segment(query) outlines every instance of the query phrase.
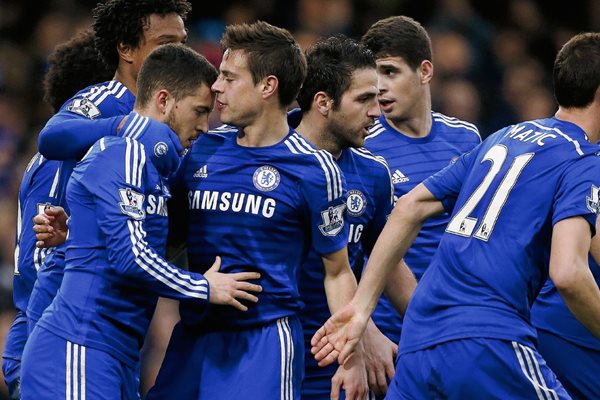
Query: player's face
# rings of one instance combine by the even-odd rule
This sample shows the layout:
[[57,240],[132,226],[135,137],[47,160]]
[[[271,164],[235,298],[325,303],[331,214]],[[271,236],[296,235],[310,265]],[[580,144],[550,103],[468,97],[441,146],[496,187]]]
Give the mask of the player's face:
[[132,50],[133,65],[136,79],[139,71],[143,62],[151,51],[161,45],[172,43],[185,43],[187,39],[187,33],[182,19],[176,12],[162,16],[157,14],[152,14],[148,17],[146,26],[138,48]]
[[330,120],[330,129],[335,139],[343,147],[363,147],[365,138],[368,134],[368,128],[375,123],[375,118],[380,117],[380,110],[377,97],[378,91],[377,85],[378,81],[376,70],[371,68],[366,68],[353,71],[351,85],[343,94],[338,105],[337,109],[332,112]]
[[400,57],[385,57],[377,59],[377,71],[379,80],[378,85],[380,92],[379,97],[379,101],[381,109],[386,118],[393,120],[402,120],[409,119],[420,111],[420,107],[424,104],[426,87],[421,78],[420,69],[414,70]]
[[214,101],[214,96],[210,89],[207,85],[202,84],[193,94],[175,102],[167,118],[166,122],[177,134],[183,147],[188,148],[192,145],[192,141],[196,139],[202,133],[206,132],[209,127],[209,115],[213,107]]
[[254,85],[252,76],[247,64],[247,58],[243,50],[228,50],[224,53],[222,61],[219,68],[219,75],[215,83],[213,84],[212,89],[216,94],[216,104],[217,108],[220,112],[220,118],[223,123],[234,125],[242,128],[251,124],[258,116],[260,112],[261,98],[260,85]]

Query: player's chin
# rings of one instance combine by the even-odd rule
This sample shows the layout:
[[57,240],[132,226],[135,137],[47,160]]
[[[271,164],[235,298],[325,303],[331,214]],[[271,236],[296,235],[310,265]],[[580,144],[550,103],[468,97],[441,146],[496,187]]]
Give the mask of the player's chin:
[[183,141],[182,145],[185,149],[189,149],[192,145],[195,139],[196,138],[190,138],[184,141]]

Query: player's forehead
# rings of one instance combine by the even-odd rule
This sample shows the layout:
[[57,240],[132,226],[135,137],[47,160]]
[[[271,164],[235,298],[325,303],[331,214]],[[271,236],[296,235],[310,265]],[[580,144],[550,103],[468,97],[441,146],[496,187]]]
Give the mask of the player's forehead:
[[354,70],[351,76],[351,80],[350,85],[344,94],[347,94],[353,97],[366,96],[374,96],[378,94],[378,76],[375,68],[362,68]]
[[201,85],[196,88],[181,100],[181,104],[182,103],[189,108],[194,109],[202,108],[212,110],[214,103],[214,94],[211,89],[206,83],[202,83]]
[[160,42],[160,44],[183,42],[185,42],[187,38],[187,34],[183,20],[177,13],[170,13],[165,15],[155,14],[151,14],[147,17],[145,26],[144,27],[143,35],[146,42]]
[[378,69],[385,68],[394,68],[398,69],[409,68],[408,64],[403,57],[395,55],[396,56],[389,55],[384,56],[376,58],[376,64]]
[[220,72],[226,74],[234,74],[239,75],[245,72],[249,72],[247,56],[246,52],[244,50],[236,49],[226,49],[223,56],[219,69]]

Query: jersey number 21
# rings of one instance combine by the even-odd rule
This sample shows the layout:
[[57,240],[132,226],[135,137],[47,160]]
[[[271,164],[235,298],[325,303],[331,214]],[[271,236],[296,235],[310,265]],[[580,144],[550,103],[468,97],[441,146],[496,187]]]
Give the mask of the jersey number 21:
[[506,161],[508,150],[504,145],[494,145],[485,155],[482,162],[489,161],[491,162],[489,170],[482,181],[462,207],[454,216],[446,228],[447,232],[467,237],[472,236],[481,240],[487,241],[491,235],[500,212],[523,169],[531,159],[535,153],[528,153],[517,156],[512,160],[512,164],[506,173],[488,205],[484,215],[480,222],[478,218],[471,217],[470,215],[483,197],[500,171],[502,166]]

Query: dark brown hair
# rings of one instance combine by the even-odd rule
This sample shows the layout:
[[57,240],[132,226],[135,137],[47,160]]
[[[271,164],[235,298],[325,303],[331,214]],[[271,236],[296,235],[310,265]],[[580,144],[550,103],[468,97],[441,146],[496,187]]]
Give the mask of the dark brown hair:
[[222,50],[241,50],[245,52],[249,69],[255,85],[269,75],[275,76],[279,83],[279,101],[282,107],[287,107],[295,100],[305,77],[307,68],[305,58],[300,48],[290,32],[262,21],[251,24],[228,25],[221,41]]
[[431,41],[429,36],[425,29],[416,21],[410,17],[402,16],[393,16],[380,20],[372,25],[366,33],[362,37],[361,41],[375,54],[376,58],[387,57],[401,57],[414,71],[418,68],[424,60],[432,61],[432,54]]
[[145,106],[152,98],[155,92],[163,88],[169,91],[176,101],[194,93],[203,83],[210,88],[217,78],[217,72],[214,66],[207,61],[204,57],[185,45],[179,44],[167,44],[158,47],[150,53],[142,65],[137,81],[137,91],[136,106]]
[[600,84],[600,33],[581,33],[570,39],[560,50],[555,60],[553,74],[554,94],[558,104],[563,107],[569,108],[573,107],[584,108],[593,102],[595,94]]

